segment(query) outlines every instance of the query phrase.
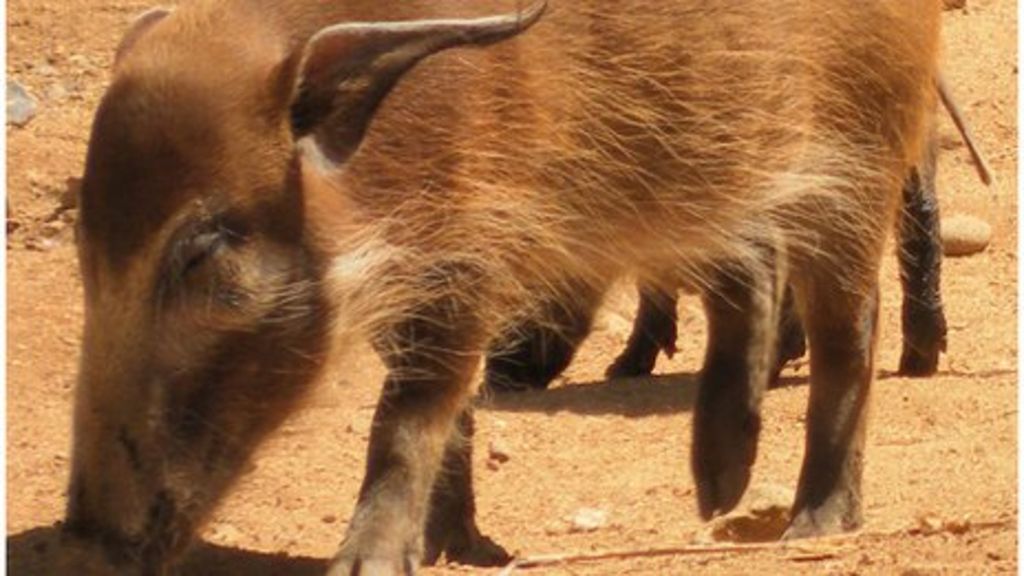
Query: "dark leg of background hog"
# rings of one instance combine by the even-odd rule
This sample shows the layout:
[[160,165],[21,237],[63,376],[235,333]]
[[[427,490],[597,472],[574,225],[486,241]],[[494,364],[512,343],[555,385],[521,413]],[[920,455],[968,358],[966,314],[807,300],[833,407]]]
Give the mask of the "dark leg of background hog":
[[902,323],[903,335],[903,347],[899,370],[901,374],[912,376],[927,376],[936,373],[940,351],[946,350],[946,324],[940,289],[942,254],[939,207],[935,187],[935,143],[933,138],[926,157],[919,169],[913,170],[905,182],[903,191],[904,209],[902,215],[899,257],[903,287]]
[[787,286],[784,296],[779,322],[776,359],[773,372],[769,382],[769,387],[773,388],[779,385],[781,372],[788,363],[802,357],[806,352],[806,337],[800,317],[795,305],[794,295],[791,287]]
[[861,480],[862,476],[867,402],[873,374],[873,360],[877,337],[878,297],[877,283],[861,290],[850,290],[834,279],[822,279],[814,286],[807,286],[802,309],[810,345],[811,381],[809,404],[806,421],[806,448],[790,525],[784,538],[798,538],[827,535],[857,529],[862,523]]
[[478,358],[468,352],[479,345],[474,341],[472,328],[454,320],[446,327],[447,322],[436,319],[458,319],[458,311],[466,308],[456,303],[450,303],[441,307],[427,309],[414,317],[423,319],[409,322],[394,332],[392,341],[402,353],[387,358],[389,373],[374,416],[369,445],[366,472],[355,511],[345,538],[328,571],[328,576],[339,576],[413,574],[421,561],[424,532],[433,488],[452,434],[456,431],[458,417],[468,401],[469,386]]
[[475,520],[475,499],[472,480],[472,441],[474,433],[474,423],[472,411],[468,408],[460,416],[457,429],[446,449],[444,460],[433,490],[425,537],[424,565],[436,564],[443,552],[448,561],[477,566],[497,566],[506,564],[512,559],[504,548],[480,533]]
[[625,349],[606,370],[606,377],[617,378],[647,375],[653,371],[659,352],[663,351],[670,356],[676,351],[677,326],[677,296],[661,290],[640,285],[639,290],[639,305],[637,315]]
[[772,266],[761,266],[756,270],[721,274],[704,296],[709,329],[708,342],[694,414],[692,467],[696,482],[700,514],[705,519],[730,511],[739,502],[749,483],[751,468],[755,460],[761,424],[760,408],[762,398],[775,364],[774,352],[782,287],[776,284],[776,269]]
[[[647,375],[652,372],[659,352],[663,351],[670,356],[674,353],[677,336],[677,297],[641,287],[638,313],[625,349],[607,369],[605,374],[610,378],[629,377]],[[780,373],[788,362],[801,358],[806,352],[805,334],[794,301],[791,289],[787,287],[780,318],[777,361],[768,387],[778,386]]]
[[491,347],[486,360],[484,389],[493,392],[524,391],[530,389],[544,389],[569,366],[580,344],[590,333],[594,316],[600,304],[601,295],[582,287],[573,297],[563,302],[552,301],[546,306],[539,321],[531,320],[511,330]]

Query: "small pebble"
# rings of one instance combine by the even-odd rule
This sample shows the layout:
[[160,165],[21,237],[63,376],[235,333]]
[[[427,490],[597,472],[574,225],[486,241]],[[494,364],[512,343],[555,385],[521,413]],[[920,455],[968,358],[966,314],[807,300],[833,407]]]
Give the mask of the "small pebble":
[[337,521],[337,517],[335,515],[331,514],[327,514],[321,518],[321,521],[326,524],[332,524],[336,522]]
[[37,105],[35,101],[19,83],[8,80],[7,85],[7,123],[20,127],[25,125],[37,114]]
[[990,243],[992,235],[991,226],[986,222],[975,217],[964,215],[954,215],[941,220],[941,235],[944,255],[953,257],[970,255],[984,251]]
[[237,528],[230,524],[222,523],[214,526],[213,531],[216,536],[219,543],[230,545],[238,542],[242,538],[242,533]]
[[59,102],[68,98],[69,94],[69,89],[62,83],[57,82],[51,85],[46,92],[46,99],[55,102]]
[[24,244],[25,248],[32,251],[45,252],[49,251],[56,247],[58,244],[54,239],[50,238],[29,237],[25,239]]
[[919,517],[917,528],[919,532],[926,535],[938,533],[943,529],[943,523],[939,518],[933,515],[927,514]]
[[488,448],[488,454],[489,460],[504,464],[510,460],[510,455],[509,451],[502,440],[495,439],[490,442]]
[[68,60],[69,63],[82,68],[89,66],[89,61],[87,57],[83,55],[79,54],[74,54],[69,57]]
[[66,223],[60,220],[56,220],[51,222],[47,222],[41,226],[41,233],[43,237],[52,239],[58,237],[67,228]]
[[767,484],[752,486],[742,503],[741,508],[711,521],[695,535],[695,540],[702,545],[719,542],[730,542],[743,543],[776,541],[782,536],[790,521],[790,510],[794,496],[792,488],[776,485]]
[[969,519],[958,519],[956,520],[951,520],[944,522],[943,527],[946,532],[956,535],[961,535],[965,534],[971,530],[971,523]]
[[66,180],[66,185],[60,193],[59,201],[61,210],[67,210],[73,208],[78,208],[78,200],[82,190],[82,178],[71,177]]
[[570,532],[593,532],[603,527],[607,522],[608,514],[605,510],[593,508],[581,508],[574,513],[570,520]]

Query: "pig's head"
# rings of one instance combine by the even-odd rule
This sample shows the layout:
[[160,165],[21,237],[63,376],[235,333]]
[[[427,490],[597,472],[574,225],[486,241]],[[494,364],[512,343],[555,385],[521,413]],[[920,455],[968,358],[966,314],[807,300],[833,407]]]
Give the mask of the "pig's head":
[[318,201],[305,184],[311,171],[328,178],[356,152],[378,106],[405,71],[430,54],[454,46],[495,42],[523,30],[541,16],[543,2],[520,14],[476,20],[334,25],[308,38],[295,38],[252,13],[151,11],[138,20],[118,49],[113,80],[95,115],[82,190],[78,250],[87,306],[74,418],[74,447],[66,527],[68,549],[89,560],[75,568],[107,566],[112,573],[158,573],[176,556],[235,477],[260,439],[284,418],[316,376],[327,354],[332,308],[320,285],[331,254],[309,221],[345,204]]

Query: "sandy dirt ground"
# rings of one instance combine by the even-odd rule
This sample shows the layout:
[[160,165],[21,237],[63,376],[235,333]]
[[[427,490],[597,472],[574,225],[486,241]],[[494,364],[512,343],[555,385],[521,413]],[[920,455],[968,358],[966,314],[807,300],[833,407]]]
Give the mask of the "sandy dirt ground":
[[[660,359],[655,377],[606,382],[602,371],[625,341],[635,303],[628,288],[614,293],[573,367],[550,391],[484,403],[479,411],[475,467],[481,528],[521,555],[631,551],[648,555],[561,563],[516,573],[559,574],[780,573],[913,575],[1015,573],[1017,569],[1017,90],[1017,6],[1013,0],[969,0],[967,9],[945,13],[945,72],[997,176],[995,186],[982,187],[949,120],[942,119],[939,186],[944,214],[972,214],[992,224],[994,240],[985,253],[945,262],[943,284],[950,326],[949,346],[936,377],[918,380],[897,377],[900,293],[894,257],[884,269],[880,374],[873,393],[864,484],[866,523],[861,534],[836,540],[726,552],[653,553],[694,543],[702,531],[688,464],[691,412],[704,340],[703,315],[696,299],[681,301],[680,353],[672,360]],[[14,575],[46,574],[65,504],[72,407],[83,307],[77,268],[66,180],[81,174],[91,116],[104,87],[114,46],[132,16],[150,6],[131,0],[9,0],[7,77],[23,84],[39,101],[39,114],[24,128],[8,127],[8,226],[7,487],[8,569]],[[186,575],[320,574],[344,533],[362,473],[371,416],[383,371],[368,351],[354,364],[321,384],[311,402],[257,452],[250,470],[216,512],[187,562]],[[764,407],[765,424],[752,485],[759,492],[793,490],[802,454],[807,367],[798,365],[783,373],[785,386],[768,394]],[[592,531],[575,531],[569,519],[585,507],[604,512],[605,524]],[[510,458],[501,464],[487,462],[489,444],[500,443]],[[469,568],[443,564],[427,574],[473,572]]]

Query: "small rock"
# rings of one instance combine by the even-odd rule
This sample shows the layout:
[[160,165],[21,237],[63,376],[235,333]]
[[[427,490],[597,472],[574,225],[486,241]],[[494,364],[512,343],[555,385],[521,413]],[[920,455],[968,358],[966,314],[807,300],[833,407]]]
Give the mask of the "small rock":
[[991,226],[986,222],[975,217],[964,215],[955,215],[943,219],[941,223],[941,237],[944,255],[953,257],[971,255],[985,250],[991,241],[992,233]]
[[604,510],[593,508],[581,508],[574,513],[570,519],[570,532],[574,533],[583,532],[593,532],[603,527],[607,523],[608,513]]
[[917,531],[922,534],[927,535],[938,533],[943,530],[943,523],[939,518],[933,515],[927,514],[919,517],[918,519]]
[[943,528],[945,532],[956,535],[961,535],[965,534],[971,530],[971,523],[969,519],[958,519],[956,520],[949,520],[943,523]]
[[42,225],[41,232],[42,236],[49,239],[54,239],[59,237],[67,228],[66,224],[60,220],[55,220],[53,221],[47,222]]
[[8,80],[7,85],[7,123],[20,127],[25,125],[37,114],[37,105],[35,101],[19,83]]
[[230,524],[226,523],[214,525],[213,532],[216,536],[219,543],[224,544],[232,544],[236,543],[241,539],[242,533],[237,528]]
[[55,102],[60,102],[68,98],[69,94],[68,88],[62,83],[58,82],[51,85],[46,92],[46,99]]
[[81,178],[75,177],[70,177],[66,179],[66,185],[62,191],[59,198],[59,205],[61,210],[76,209],[78,206],[78,202],[80,195],[82,182]]
[[327,514],[321,518],[321,521],[326,524],[332,524],[336,522],[337,521],[337,517],[335,515],[331,514]]
[[22,222],[18,219],[11,206],[9,197],[6,201],[6,228],[8,237],[22,226]]
[[791,519],[790,510],[794,496],[793,490],[788,487],[768,484],[752,486],[744,499],[742,508],[712,521],[703,529],[695,535],[695,540],[701,544],[725,542],[747,543],[776,541],[783,535]]
[[40,188],[44,185],[45,181],[44,176],[37,171],[32,169],[25,171],[26,178],[31,188]]
[[24,247],[29,250],[43,252],[49,251],[56,247],[58,243],[52,238],[29,237],[24,240]]
[[507,463],[510,459],[510,454],[505,444],[501,440],[495,439],[490,442],[488,448],[488,457],[490,461],[494,461],[500,464]]
[[943,6],[944,10],[962,9],[966,7],[967,0],[943,0]]

